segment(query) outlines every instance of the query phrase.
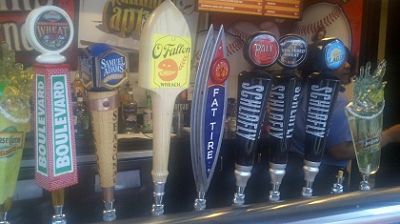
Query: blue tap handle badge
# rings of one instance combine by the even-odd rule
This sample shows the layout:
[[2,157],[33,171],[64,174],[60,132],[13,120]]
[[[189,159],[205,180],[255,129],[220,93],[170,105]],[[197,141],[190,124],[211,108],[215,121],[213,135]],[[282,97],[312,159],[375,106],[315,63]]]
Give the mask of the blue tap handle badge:
[[325,38],[310,45],[309,45],[307,61],[305,67],[305,71],[306,75],[313,73],[319,73],[322,75],[329,75],[333,72],[338,69],[346,62],[347,58],[347,50],[343,42],[336,38]]
[[278,61],[283,67],[288,68],[296,68],[298,67],[306,61],[308,51],[307,44],[307,43],[303,38],[298,35],[292,34],[289,34],[282,36],[279,40],[280,49],[280,53],[278,59]]
[[126,73],[127,65],[126,57],[122,54],[116,51],[108,51],[99,57],[99,65],[98,65],[100,70],[98,86],[100,87],[104,87],[108,89],[114,89],[118,87],[127,77]]
[[85,49],[79,57],[79,66],[81,79],[83,83],[87,89],[102,90],[111,90],[115,89],[123,83],[127,78],[127,59],[125,55],[117,51],[110,46],[106,44],[97,43],[99,44],[94,44]]
[[324,67],[329,70],[333,71],[338,69],[345,63],[347,56],[346,49],[343,43],[343,42],[338,39],[332,39],[330,42],[325,45],[323,49],[324,63]]

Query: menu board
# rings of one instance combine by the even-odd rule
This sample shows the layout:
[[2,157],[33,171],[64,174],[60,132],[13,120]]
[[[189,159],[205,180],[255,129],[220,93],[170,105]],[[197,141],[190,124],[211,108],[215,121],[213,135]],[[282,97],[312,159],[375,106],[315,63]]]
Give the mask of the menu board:
[[300,18],[301,12],[302,0],[264,0],[263,3],[264,1],[263,15],[268,16],[278,17],[285,18],[292,18],[296,19]]
[[284,18],[292,18],[296,19],[300,18],[302,5],[302,0],[198,0],[198,9],[201,11],[209,11],[222,12],[243,14],[258,15],[277,17]]
[[199,0],[198,3],[198,9],[204,11],[229,12],[228,13],[250,14],[255,15],[263,15],[263,4],[264,0]]

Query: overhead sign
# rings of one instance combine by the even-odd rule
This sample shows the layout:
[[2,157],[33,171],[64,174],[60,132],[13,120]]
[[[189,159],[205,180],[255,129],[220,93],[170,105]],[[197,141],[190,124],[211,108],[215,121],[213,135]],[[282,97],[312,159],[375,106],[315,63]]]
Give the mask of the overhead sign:
[[300,18],[301,14],[302,4],[303,0],[263,0],[264,4],[263,13],[264,16],[269,16],[285,18],[291,18],[296,19]]
[[222,12],[244,14],[278,17],[283,18],[291,18],[296,19],[300,18],[302,5],[303,0],[198,0],[198,9],[201,11],[209,11]]

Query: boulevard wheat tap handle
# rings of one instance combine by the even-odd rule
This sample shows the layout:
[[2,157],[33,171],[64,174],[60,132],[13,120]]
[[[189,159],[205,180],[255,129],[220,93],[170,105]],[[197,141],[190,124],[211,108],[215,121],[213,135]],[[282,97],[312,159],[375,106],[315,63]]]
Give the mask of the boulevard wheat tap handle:
[[248,40],[244,49],[245,58],[255,67],[252,71],[247,72],[243,72],[239,75],[238,82],[238,105],[236,137],[235,160],[235,165],[236,191],[233,200],[234,205],[243,205],[245,201],[245,196],[244,191],[249,180],[254,162],[257,145],[260,134],[261,127],[266,111],[265,107],[269,93],[271,84],[270,74],[262,69],[274,64],[279,56],[279,44],[275,37],[271,34],[266,32],[260,32],[252,35]]
[[73,38],[74,30],[72,22],[69,16],[63,9],[53,6],[44,6],[35,9],[29,13],[25,22],[23,29],[29,42],[35,49],[41,53],[36,59],[37,63],[33,66],[35,73],[35,86],[34,90],[35,102],[34,118],[35,138],[35,178],[38,185],[52,193],[53,205],[55,213],[52,219],[52,223],[62,224],[67,222],[63,213],[64,197],[64,188],[73,185],[77,183],[77,172],[73,118],[73,114],[71,101],[69,65],[64,63],[67,59],[60,54],[69,47]]
[[96,152],[97,164],[103,196],[104,207],[103,216],[103,221],[112,221],[116,219],[116,211],[114,207],[114,187],[116,182],[117,164],[117,151],[118,141],[117,137],[118,125],[118,107],[119,101],[117,87],[121,85],[127,79],[127,60],[124,54],[120,53],[107,44],[98,43],[89,46],[80,56],[80,73],[83,84],[88,90],[88,106],[91,118],[91,124]]
[[306,184],[303,188],[302,192],[302,196],[306,198],[311,197],[313,193],[312,187],[315,177],[319,173],[319,168],[326,145],[326,140],[329,130],[329,126],[330,116],[333,109],[340,86],[340,80],[331,74],[336,70],[340,68],[347,60],[347,54],[345,46],[339,39],[333,38],[326,38],[309,46],[309,58],[308,60],[311,70],[310,74],[306,74],[306,85],[305,89],[307,102],[306,109],[305,151],[303,168],[305,177],[304,177]]
[[288,156],[288,150],[290,146],[293,135],[295,121],[301,89],[301,85],[300,81],[297,77],[297,67],[301,65],[305,60],[307,56],[307,42],[299,36],[291,34],[280,37],[279,41],[281,52],[278,61],[284,68],[281,74],[277,75],[272,78],[272,85],[268,100],[268,113],[266,117],[266,123],[268,132],[269,164],[269,171],[271,179],[272,189],[269,195],[269,200],[274,201],[280,200],[280,193],[279,188],[286,171],[285,172]]
[[191,34],[187,23],[184,17],[177,7],[170,0],[166,0],[154,10],[147,20],[142,30],[140,41],[139,60],[139,86],[151,91],[152,102],[153,106],[153,162],[152,175],[154,186],[154,203],[152,209],[152,215],[160,215],[164,213],[163,197],[165,184],[168,176],[168,165],[170,142],[170,133],[174,103],[176,98],[179,93],[188,87],[190,78],[191,44]]

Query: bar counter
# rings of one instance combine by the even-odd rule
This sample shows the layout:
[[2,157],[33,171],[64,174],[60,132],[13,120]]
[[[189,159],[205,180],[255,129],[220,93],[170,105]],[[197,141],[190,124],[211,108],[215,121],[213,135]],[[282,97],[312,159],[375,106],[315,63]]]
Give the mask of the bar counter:
[[[207,210],[203,213],[193,213],[193,201],[196,196],[196,191],[192,171],[190,156],[190,147],[188,135],[171,138],[171,147],[168,183],[165,190],[165,209],[166,215],[158,219],[151,218],[151,210],[153,185],[151,177],[152,157],[152,150],[151,138],[119,138],[118,167],[119,178],[116,186],[115,203],[118,218],[116,223],[166,222],[172,223],[195,217],[195,221],[209,223],[218,220],[225,223],[232,215],[232,221],[245,219],[260,215],[261,211],[272,210],[265,214],[265,219],[278,221],[283,217],[288,218],[305,213],[308,207],[316,203],[317,215],[327,212],[333,206],[343,207],[344,203],[348,203],[348,209],[354,209],[356,205],[355,198],[360,197],[358,192],[348,194],[342,203],[343,196],[335,197],[331,196],[303,201],[299,199],[303,179],[299,177],[300,181],[299,186],[281,186],[287,190],[283,190],[281,195],[284,202],[277,204],[266,204],[270,187],[270,181],[268,171],[268,162],[260,147],[252,175],[249,181],[246,197],[246,202],[249,206],[238,209],[231,209],[233,193],[235,189],[234,164],[234,154],[232,150],[235,146],[235,139],[224,139],[213,179],[206,197],[207,201]],[[79,183],[67,189],[65,193],[65,211],[68,223],[93,223],[100,222],[102,217],[102,195],[99,187],[93,143],[90,139],[77,139],[77,152]],[[10,223],[15,224],[38,224],[47,223],[53,212],[50,203],[50,194],[40,189],[34,182],[34,173],[33,146],[28,137],[23,156],[15,200],[8,216]],[[397,204],[400,196],[398,187],[380,192],[379,188],[400,186],[400,178],[396,178],[400,169],[397,156],[397,145],[391,145],[391,149],[383,150],[381,166],[376,179],[377,193],[361,195],[371,197],[371,201],[382,197],[377,206],[388,206],[392,203]],[[358,172],[353,172],[351,179],[352,186],[350,191],[357,191],[359,179],[357,179]],[[360,198],[359,204],[369,200]],[[302,166],[296,165],[298,169],[302,172]],[[328,181],[326,185],[331,186],[332,182]],[[215,220],[207,219],[214,216]],[[322,203],[325,207],[319,208]],[[388,199],[389,204],[384,203]]]
[[227,223],[306,223],[339,223],[343,224],[368,223],[400,223],[400,187],[391,188],[375,190],[368,192],[357,192],[347,193],[335,196],[323,196],[305,200],[293,200],[285,202],[271,203],[262,203],[239,207],[231,207],[216,209],[206,210],[202,212],[189,212],[185,213],[138,219],[121,220],[113,223],[117,224],[140,223],[151,223],[155,224],[168,223],[174,224],[183,223],[206,223],[213,224],[218,223],[222,224]]

